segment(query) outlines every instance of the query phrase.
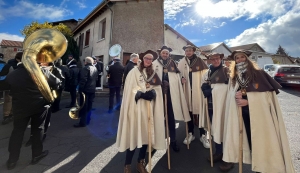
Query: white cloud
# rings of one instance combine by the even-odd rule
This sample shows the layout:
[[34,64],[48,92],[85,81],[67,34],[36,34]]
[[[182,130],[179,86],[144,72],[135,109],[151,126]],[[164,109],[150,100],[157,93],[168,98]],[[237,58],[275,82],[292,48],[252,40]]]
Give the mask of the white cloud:
[[74,13],[64,8],[52,5],[48,5],[41,3],[32,3],[28,1],[21,1],[17,2],[16,0],[17,4],[16,2],[13,6],[3,8],[0,2],[0,20],[4,20],[6,18],[5,16],[25,17],[27,18],[36,19],[40,19],[57,20],[65,18],[65,16],[71,15]]
[[174,27],[174,29],[177,29],[179,27],[189,26],[193,26],[196,25],[196,20],[194,20],[191,18],[190,17],[189,21],[181,22]]
[[180,12],[185,8],[187,7],[191,7],[198,0],[165,0],[164,3],[165,19],[176,19],[176,15]]
[[260,24],[256,27],[251,28],[246,30],[242,33],[234,38],[226,40],[226,43],[230,46],[234,46],[246,44],[257,43],[261,46],[268,52],[275,53],[279,45],[285,48],[288,53],[292,56],[300,57],[300,34],[299,30],[300,26],[300,11],[295,9],[290,11],[284,15],[275,20],[269,20],[265,22]]
[[23,41],[24,39],[24,37],[20,37],[22,36],[6,33],[0,33],[0,41],[1,43],[2,39],[8,40],[19,41]]
[[83,1],[77,1],[76,4],[77,4],[79,8],[83,9],[87,7],[85,3],[85,0],[81,0]]
[[272,17],[277,17],[284,14],[291,8],[292,8],[297,0],[246,0],[242,1],[230,0],[223,0],[216,2],[209,0],[199,0],[196,5],[196,10],[198,14],[202,17],[206,18],[227,18],[235,20],[241,17],[246,17],[250,19],[256,18],[260,16],[264,16],[268,15]]

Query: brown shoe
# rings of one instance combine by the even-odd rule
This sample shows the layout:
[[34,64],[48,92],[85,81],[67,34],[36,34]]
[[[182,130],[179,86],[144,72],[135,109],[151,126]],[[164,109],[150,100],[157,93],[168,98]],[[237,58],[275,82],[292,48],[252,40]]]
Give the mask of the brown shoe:
[[[218,162],[222,160],[223,154],[213,154],[213,161],[214,163]],[[209,156],[207,159],[210,163],[211,160]]]
[[139,173],[148,173],[148,171],[144,168],[146,168],[146,164],[145,159],[143,159],[139,161],[136,168]]
[[226,172],[233,168],[234,166],[234,164],[233,163],[223,162],[219,167],[221,171]]
[[131,173],[131,165],[125,165],[124,169],[124,173]]

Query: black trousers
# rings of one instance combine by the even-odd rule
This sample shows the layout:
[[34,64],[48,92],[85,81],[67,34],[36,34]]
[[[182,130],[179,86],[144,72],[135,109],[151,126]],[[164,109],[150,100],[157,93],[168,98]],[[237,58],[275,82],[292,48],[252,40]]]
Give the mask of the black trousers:
[[52,111],[58,111],[60,109],[60,105],[61,97],[63,89],[59,89],[57,90],[56,91],[57,97],[54,101],[51,107]]
[[101,87],[101,76],[103,75],[98,75],[98,77],[96,83],[96,87]]
[[36,114],[30,115],[26,115],[26,112],[22,115],[19,116],[14,114],[15,118],[13,122],[14,126],[9,142],[9,148],[8,146],[9,155],[9,161],[11,162],[15,162],[19,159],[20,151],[22,144],[23,139],[25,130],[26,130],[29,120],[31,120],[31,124],[32,144],[32,157],[40,156],[43,150],[42,138],[44,131],[44,125],[47,112],[48,111],[50,111],[49,108],[45,108],[43,112],[40,112]]
[[252,149],[251,133],[250,118],[249,112],[249,108],[248,106],[244,106],[243,108],[242,106],[242,115],[245,127],[245,129],[247,136],[248,141],[250,149],[251,151]]
[[[215,147],[216,151],[215,149],[215,154],[223,154],[223,143],[220,144],[216,143],[215,142]],[[213,115],[213,108],[211,107],[209,107],[208,110],[210,122],[212,123]]]
[[76,100],[76,90],[77,86],[75,85],[70,85],[70,91],[71,101],[70,106],[75,106]]
[[[191,120],[192,121],[187,122],[188,124],[188,132],[194,134],[194,125],[195,127],[194,122],[194,117],[192,113],[193,112],[189,112]],[[205,131],[204,128],[199,128],[200,136],[201,138],[203,134],[204,135],[205,135]]]
[[[132,150],[132,151],[128,149],[127,148],[126,153],[125,165],[130,165],[132,163],[132,159],[136,149]],[[138,162],[143,159],[145,159],[147,148],[148,145],[143,145],[141,149],[140,147],[139,157],[138,158]]]
[[[175,119],[173,109],[171,97],[170,93],[170,89],[169,89],[166,95],[167,95],[167,111],[168,115],[167,113],[168,119],[168,125],[169,129],[168,127],[170,138],[170,142],[175,142],[176,140],[176,134]],[[165,100],[165,95],[164,98]]]
[[114,102],[114,97],[116,93],[116,95],[117,106],[120,106],[121,102],[120,94],[121,86],[110,86],[109,89],[110,89],[109,98],[109,110],[113,110]]
[[[85,125],[89,124],[91,115],[92,105],[95,97],[95,93],[90,93],[84,92],[85,96],[85,103],[81,110],[79,111],[80,121],[80,125],[83,126],[87,126]],[[81,93],[80,95],[80,105],[84,104],[83,103],[83,97]]]

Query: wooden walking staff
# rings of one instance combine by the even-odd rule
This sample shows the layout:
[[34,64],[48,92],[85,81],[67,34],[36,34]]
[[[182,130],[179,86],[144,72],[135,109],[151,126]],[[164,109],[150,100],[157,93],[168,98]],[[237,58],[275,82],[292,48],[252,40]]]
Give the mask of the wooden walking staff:
[[167,148],[168,162],[168,167],[169,171],[171,169],[170,164],[170,147],[169,136],[169,132],[168,119],[167,104],[167,95],[165,92],[164,96],[165,100],[165,118],[166,124],[167,138],[167,142],[168,150]]
[[211,135],[211,128],[209,116],[208,107],[208,98],[205,99],[206,104],[205,102],[206,106],[206,115],[208,127],[208,131],[209,135],[208,134],[210,145],[210,155],[211,167],[213,167],[213,157],[212,150]]
[[152,166],[151,161],[151,157],[152,143],[151,126],[151,122],[150,107],[150,101],[148,101],[147,104],[148,120],[148,153],[149,151],[148,157],[148,161],[149,173],[151,173]]
[[242,173],[243,161],[243,124],[242,109],[241,107],[237,108],[239,109],[239,173]]
[[[189,149],[189,145],[188,136],[188,122],[186,122],[186,133],[187,145],[187,149]],[[186,92],[185,87],[185,82],[183,85],[183,91],[185,95],[185,90]]]

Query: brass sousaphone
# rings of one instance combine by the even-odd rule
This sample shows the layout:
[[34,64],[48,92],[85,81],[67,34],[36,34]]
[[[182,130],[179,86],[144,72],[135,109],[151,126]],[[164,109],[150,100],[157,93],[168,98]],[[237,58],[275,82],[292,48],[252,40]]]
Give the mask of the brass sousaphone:
[[79,112],[83,107],[85,103],[85,95],[83,92],[81,93],[83,98],[83,103],[80,107],[78,104],[77,98],[76,101],[76,106],[71,108],[69,111],[69,114],[70,118],[75,119],[79,119]]
[[64,55],[66,51],[68,43],[67,39],[65,37],[62,33],[55,29],[41,29],[34,32],[25,38],[23,45],[23,51],[22,62],[27,71],[29,72],[34,82],[45,99],[51,103],[55,100],[55,94],[51,90],[46,79],[37,62],[44,63],[48,62],[52,62],[58,59]]

